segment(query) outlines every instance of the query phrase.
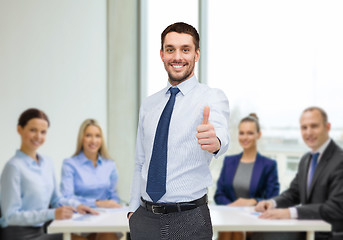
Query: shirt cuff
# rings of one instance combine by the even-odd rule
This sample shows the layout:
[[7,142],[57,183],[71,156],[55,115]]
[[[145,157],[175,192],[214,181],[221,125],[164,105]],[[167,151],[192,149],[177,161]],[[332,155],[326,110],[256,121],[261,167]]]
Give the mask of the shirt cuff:
[[222,138],[218,132],[217,137],[218,141],[219,139],[220,145],[219,149],[215,152],[212,153],[213,155],[216,159],[221,155],[224,153],[223,148],[222,140],[221,140],[223,137]]
[[54,220],[55,218],[55,210],[57,209],[48,209],[48,211],[47,216],[49,220]]
[[276,208],[277,206],[277,204],[275,200],[273,199],[269,200],[271,201],[273,205],[272,208]]
[[297,209],[294,207],[290,207],[292,208],[288,208],[290,212],[290,218],[293,219],[297,219],[298,217]]

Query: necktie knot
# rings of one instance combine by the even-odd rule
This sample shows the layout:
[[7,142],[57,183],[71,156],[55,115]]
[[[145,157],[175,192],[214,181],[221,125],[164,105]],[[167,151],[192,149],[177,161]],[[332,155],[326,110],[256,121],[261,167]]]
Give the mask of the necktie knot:
[[176,95],[180,90],[178,88],[174,88],[172,86],[169,90],[171,93],[171,95],[176,96]]

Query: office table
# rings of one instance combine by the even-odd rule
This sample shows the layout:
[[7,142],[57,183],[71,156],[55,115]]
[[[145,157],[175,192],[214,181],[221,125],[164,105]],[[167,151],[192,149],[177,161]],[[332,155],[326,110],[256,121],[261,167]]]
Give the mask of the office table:
[[[331,225],[321,220],[271,220],[259,219],[257,213],[253,212],[253,208],[242,208],[222,206],[214,206],[210,206],[212,224],[214,232],[225,231],[255,231],[253,232],[261,231],[265,232],[278,231],[298,231],[307,232],[307,240],[314,240],[314,232],[320,232],[331,231]],[[48,228],[48,233],[63,233],[64,240],[71,240],[71,233],[86,232],[128,232],[129,230],[127,215],[127,209],[116,209],[107,211],[102,210],[98,216],[84,216],[76,215],[76,217],[70,220],[56,220],[52,222]]]
[[224,206],[210,206],[213,229],[215,232],[224,231],[240,231],[245,232],[249,231],[254,232],[270,232],[274,231],[295,232],[307,232],[307,240],[314,240],[314,232],[326,232],[331,231],[331,225],[321,220],[297,220],[293,219],[281,220],[276,220],[258,219],[258,213],[254,212],[252,207],[247,207],[243,208],[237,207],[236,208]]

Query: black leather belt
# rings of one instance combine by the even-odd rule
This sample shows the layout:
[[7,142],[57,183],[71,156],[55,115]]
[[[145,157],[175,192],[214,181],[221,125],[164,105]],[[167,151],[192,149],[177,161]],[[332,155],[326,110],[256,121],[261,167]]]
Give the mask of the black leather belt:
[[177,212],[180,212],[194,209],[198,207],[207,203],[208,201],[206,193],[203,197],[193,201],[188,202],[172,203],[155,203],[147,201],[142,198],[141,199],[141,206],[145,208],[146,210],[151,212],[155,214],[165,214]]

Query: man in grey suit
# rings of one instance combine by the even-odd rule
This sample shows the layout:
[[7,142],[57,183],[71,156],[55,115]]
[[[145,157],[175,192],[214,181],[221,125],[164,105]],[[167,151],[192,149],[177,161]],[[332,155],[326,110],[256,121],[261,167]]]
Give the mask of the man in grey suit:
[[[311,107],[304,110],[300,119],[300,125],[302,137],[306,144],[311,150],[302,157],[299,164],[298,171],[289,188],[280,195],[270,200],[259,202],[254,210],[261,212],[260,218],[269,219],[324,219],[330,222],[343,220],[343,150],[329,137],[329,133],[331,126],[328,120],[326,112],[322,109],[318,107]],[[274,233],[263,233],[263,238],[256,237],[260,234],[256,233],[254,239],[281,239],[281,235],[286,239],[305,239],[301,233],[292,233],[295,235],[283,234],[279,234],[268,237],[266,236]],[[331,233],[316,233],[316,239],[331,239]],[[330,218],[323,216],[331,216]]]

